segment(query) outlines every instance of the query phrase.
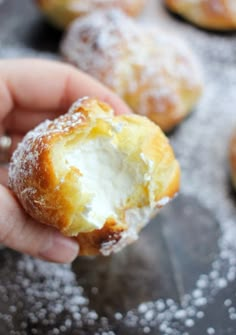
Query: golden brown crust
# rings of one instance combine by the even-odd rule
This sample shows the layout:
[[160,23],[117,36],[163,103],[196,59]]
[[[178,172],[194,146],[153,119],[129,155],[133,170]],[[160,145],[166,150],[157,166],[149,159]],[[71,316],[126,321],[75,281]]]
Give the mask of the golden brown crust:
[[147,116],[165,131],[169,131],[182,121],[190,112],[202,93],[202,80],[200,67],[189,49],[182,40],[155,28],[151,29],[139,25],[123,14],[114,10],[91,15],[81,20],[76,20],[69,29],[61,45],[62,54],[66,60],[86,72],[95,77],[122,97],[135,113]]
[[102,252],[100,251],[105,245],[110,243],[114,244],[118,242],[121,238],[122,237],[122,233],[127,230],[127,226],[121,225],[114,221],[107,221],[104,226],[100,230],[98,229],[88,233],[80,233],[77,237],[76,239],[78,240],[80,247],[80,255],[95,255]]
[[[172,198],[179,189],[180,170],[168,141],[160,129],[147,119],[136,115],[113,116],[113,112],[109,106],[95,99],[88,98],[79,100],[70,112],[53,121],[46,121],[26,136],[13,155],[9,170],[9,184],[27,213],[39,222],[56,227],[64,234],[70,236],[77,236],[80,246],[80,255],[108,254],[115,248],[119,249],[137,237],[128,234],[130,228],[134,229],[132,216],[128,221],[126,214],[133,210],[144,211],[150,208],[145,217],[141,215],[135,227],[135,235],[139,231],[156,209],[163,206],[167,200]],[[97,138],[105,138],[109,141],[118,145],[119,151],[133,165],[134,173],[140,165],[142,178],[127,201],[125,207],[120,208],[116,218],[107,217],[99,229],[88,219],[83,219],[88,199],[85,191],[81,189],[78,181],[83,174],[78,167],[68,164],[65,154],[73,148]],[[120,125],[124,128],[119,129]]]
[[52,23],[61,28],[65,28],[75,19],[87,15],[92,12],[98,10],[102,10],[112,8],[118,8],[124,11],[127,15],[131,16],[135,16],[139,15],[143,8],[146,0],[85,0],[36,0],[39,6],[44,13]]
[[165,0],[166,4],[170,10],[184,17],[193,23],[203,28],[215,30],[232,30],[236,28],[236,8],[234,3],[230,0],[200,0],[192,2],[185,0]]
[[230,140],[229,149],[229,160],[230,170],[232,182],[233,183],[235,190],[236,188],[236,133],[235,131]]

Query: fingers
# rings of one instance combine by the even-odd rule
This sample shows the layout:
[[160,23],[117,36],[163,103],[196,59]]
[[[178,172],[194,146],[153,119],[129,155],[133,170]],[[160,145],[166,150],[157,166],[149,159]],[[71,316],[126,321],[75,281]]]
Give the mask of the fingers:
[[36,126],[43,121],[47,119],[53,119],[57,117],[65,111],[57,110],[38,110],[34,109],[33,111],[20,108],[15,108],[12,112],[8,114],[3,123],[4,125],[4,129],[8,132],[12,133],[21,131],[21,134],[25,134],[29,129],[33,129]]
[[30,110],[62,110],[66,111],[74,101],[83,96],[93,96],[111,104],[117,113],[129,113],[130,111],[124,102],[107,88],[94,79],[71,66],[58,62],[46,60],[28,59],[23,59],[19,60],[0,60],[0,77],[2,80],[1,86],[2,94],[1,98],[5,101],[0,108],[0,115],[4,115],[11,110],[13,106],[23,109]]
[[[2,80],[1,75],[1,67],[0,68],[0,102],[1,100],[0,107],[0,136],[3,132],[4,134],[4,130],[1,123],[12,109],[13,109],[13,101],[10,93],[7,87],[6,82]],[[0,61],[1,66],[2,64],[2,61]]]
[[[92,96],[108,103],[113,107],[117,114],[130,113],[129,108],[123,103],[121,99],[100,83],[83,73],[70,66],[57,62],[42,60],[0,60],[0,126],[1,124],[0,135],[6,131],[5,125],[10,130],[12,126],[15,135],[11,135],[13,143],[12,150],[14,149],[17,143],[21,138],[21,134],[29,130],[44,119],[67,111],[73,102],[79,98],[85,96]],[[7,173],[5,169],[0,169],[0,197],[1,201],[0,220],[0,242],[11,248],[30,255],[56,262],[71,262],[78,254],[78,243],[72,239],[63,236],[53,229],[37,223],[27,216],[18,204],[10,191],[3,186],[7,183]],[[14,114],[17,110],[20,116]],[[32,115],[37,113],[37,117]]]
[[35,257],[38,257],[50,261],[62,263],[70,263],[78,254],[79,250],[78,243],[72,239],[63,236],[55,230],[49,227],[40,224],[34,221],[24,213],[10,191],[1,185],[0,186],[0,197],[1,201],[0,222],[0,243],[5,245],[20,252],[29,254]]

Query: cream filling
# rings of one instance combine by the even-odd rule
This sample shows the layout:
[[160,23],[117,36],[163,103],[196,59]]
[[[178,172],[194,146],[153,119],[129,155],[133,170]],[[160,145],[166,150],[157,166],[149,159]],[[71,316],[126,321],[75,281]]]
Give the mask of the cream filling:
[[144,168],[141,161],[139,167],[137,162],[132,164],[128,162],[126,156],[122,153],[113,145],[111,141],[105,138],[99,138],[82,143],[66,151],[64,158],[68,168],[75,167],[80,170],[81,174],[79,178],[79,183],[82,193],[88,195],[90,200],[87,205],[85,211],[81,213],[82,217],[96,228],[102,228],[106,219],[110,217],[119,220],[118,213],[118,209],[125,206],[127,199],[134,192],[137,185],[143,182],[143,173],[141,172]]

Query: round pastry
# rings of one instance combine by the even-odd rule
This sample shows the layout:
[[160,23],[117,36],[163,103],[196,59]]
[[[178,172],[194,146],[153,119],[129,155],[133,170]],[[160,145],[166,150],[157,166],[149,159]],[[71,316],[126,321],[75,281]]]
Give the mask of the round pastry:
[[236,28],[236,4],[235,0],[196,0],[192,1],[186,0],[165,0],[167,7],[172,11],[182,16],[198,26],[209,29],[218,30],[231,30]]
[[231,176],[232,182],[235,189],[236,189],[236,130],[231,138],[229,148],[229,160]]
[[189,49],[181,40],[160,30],[140,25],[118,10],[94,13],[82,19],[74,21],[64,38],[61,45],[61,51],[64,59],[84,71],[95,77],[104,84],[108,86],[125,100],[135,113],[147,116],[165,131],[169,131],[179,123],[191,110],[197,101],[202,91],[202,83],[199,66]]
[[145,0],[36,0],[39,6],[48,19],[54,24],[59,27],[64,28],[70,24],[75,18],[83,16],[88,14],[96,10],[106,9],[111,8],[118,8],[122,10],[131,16],[137,16],[142,10],[145,4]]
[[61,116],[53,121],[46,121],[27,134],[13,155],[9,169],[9,185],[28,214],[38,221],[58,228],[64,235],[77,237],[79,243],[81,255],[109,254],[117,251],[136,239],[139,231],[159,209],[169,201],[176,193],[179,187],[179,167],[167,138],[157,126],[146,118],[134,114],[114,116],[114,112],[107,104],[91,98],[85,98],[76,102],[67,114]]

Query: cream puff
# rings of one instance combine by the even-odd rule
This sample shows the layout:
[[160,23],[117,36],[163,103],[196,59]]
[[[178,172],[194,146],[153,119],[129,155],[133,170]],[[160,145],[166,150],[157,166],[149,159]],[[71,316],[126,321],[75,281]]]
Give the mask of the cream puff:
[[186,0],[164,0],[168,8],[175,13],[182,16],[189,21],[200,27],[215,30],[232,30],[236,28],[236,4],[235,0],[196,0],[192,1]]
[[37,221],[57,228],[66,236],[74,237],[79,241],[81,255],[109,254],[118,251],[128,244],[137,239],[139,231],[145,226],[152,216],[178,192],[179,187],[180,169],[168,140],[159,127],[146,118],[135,114],[123,115],[114,115],[113,109],[105,103],[92,98],[84,98],[77,101],[71,108],[68,113],[52,121],[47,120],[27,134],[14,153],[9,168],[9,185],[28,214]]
[[76,21],[71,25],[61,44],[61,51],[65,60],[91,75],[113,90],[128,103],[135,113],[146,116],[159,125],[165,131],[169,131],[182,121],[190,112],[200,97],[202,90],[202,79],[200,67],[190,50],[182,40],[158,29],[156,27],[150,28],[137,23],[118,10],[98,12]]

